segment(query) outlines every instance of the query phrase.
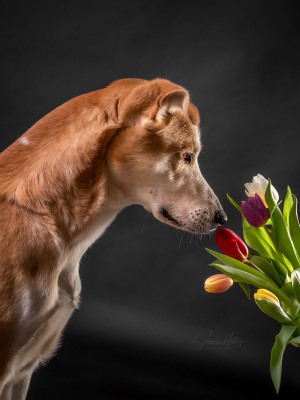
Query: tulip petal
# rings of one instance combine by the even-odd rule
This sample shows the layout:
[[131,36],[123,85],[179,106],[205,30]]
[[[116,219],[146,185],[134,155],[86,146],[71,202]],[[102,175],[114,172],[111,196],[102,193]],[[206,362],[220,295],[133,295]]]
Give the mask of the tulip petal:
[[262,299],[267,300],[279,306],[280,306],[280,304],[279,300],[274,294],[274,293],[268,290],[264,289],[258,289],[258,290],[254,295],[255,300]]
[[[264,178],[261,174],[257,174],[257,175],[253,177],[253,179],[251,183],[246,183],[245,186],[246,190],[245,192],[248,197],[252,197],[256,195],[254,194],[257,193],[266,207],[267,207],[267,203],[265,199],[265,193],[268,183],[267,179]],[[278,202],[279,198],[278,192],[276,190],[273,186],[271,188],[273,196],[276,202]]]
[[268,221],[269,217],[269,214],[267,209],[261,199],[259,195],[258,197],[258,194],[255,194],[256,204],[258,210],[260,211],[263,220]]
[[[235,257],[232,257],[242,262],[246,260],[246,256],[245,256],[247,253],[248,256],[248,250],[247,248],[247,252],[245,251],[244,250],[245,254],[243,254],[240,247],[237,242],[238,241],[233,241],[233,243],[235,250],[234,255],[235,253]],[[229,255],[228,253],[227,255]]]
[[246,245],[238,235],[237,235],[231,230],[227,228],[219,228],[216,233],[216,243],[221,251],[225,254],[240,261],[244,261],[248,255],[248,249]]
[[233,280],[229,277],[224,274],[216,274],[207,278],[204,284],[205,291],[209,293],[222,293],[228,290],[233,284]]
[[256,192],[254,197],[249,197],[246,201],[242,201],[241,204],[242,213],[250,225],[256,227],[256,228],[265,225],[269,218],[268,212],[261,199],[257,193]]

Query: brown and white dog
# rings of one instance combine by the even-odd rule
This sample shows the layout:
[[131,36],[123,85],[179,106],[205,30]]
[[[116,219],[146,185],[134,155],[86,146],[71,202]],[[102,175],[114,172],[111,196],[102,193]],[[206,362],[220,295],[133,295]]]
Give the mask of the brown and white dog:
[[149,81],[137,79],[125,79],[114,82],[106,88],[73,98],[41,119],[0,155],[0,400],[25,400],[32,372],[42,362],[50,358],[55,350],[62,331],[74,309],[78,308],[81,285],[79,275],[79,262],[85,251],[105,230],[123,208],[133,204],[141,204],[159,220],[180,229],[197,234],[211,233],[221,224],[225,223],[226,217],[217,198],[201,174],[196,160],[201,149],[198,111],[190,101],[188,92],[182,87],[163,79]]

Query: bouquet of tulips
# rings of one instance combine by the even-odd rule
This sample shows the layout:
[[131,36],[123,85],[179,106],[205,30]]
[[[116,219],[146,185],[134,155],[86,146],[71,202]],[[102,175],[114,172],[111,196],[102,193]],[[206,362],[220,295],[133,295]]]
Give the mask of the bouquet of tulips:
[[223,228],[218,229],[216,233],[216,243],[222,253],[207,249],[216,259],[211,265],[223,273],[209,277],[205,282],[205,290],[210,293],[219,293],[228,290],[237,281],[250,300],[249,285],[253,285],[258,289],[254,295],[255,302],[262,311],[282,325],[271,352],[270,369],[272,379],[277,393],[280,387],[283,352],[289,343],[300,348],[300,228],[297,213],[297,199],[288,186],[281,212],[278,193],[269,181],[259,174],[253,178],[253,182],[245,184],[248,199],[239,205],[228,195],[229,200],[241,214],[242,218],[244,241],[229,229]]

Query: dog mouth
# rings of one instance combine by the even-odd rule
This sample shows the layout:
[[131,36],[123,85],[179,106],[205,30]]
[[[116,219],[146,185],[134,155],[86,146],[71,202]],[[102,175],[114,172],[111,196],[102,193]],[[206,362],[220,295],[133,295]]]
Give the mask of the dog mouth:
[[158,210],[158,211],[160,215],[165,221],[166,222],[173,226],[193,234],[200,235],[200,236],[205,235],[210,235],[214,234],[217,228],[217,224],[216,226],[211,226],[207,229],[200,229],[200,230],[194,227],[189,224],[182,223],[180,222],[172,215],[170,213],[164,206],[160,206]]
[[167,211],[165,207],[161,206],[159,209],[159,212],[165,219],[179,227],[182,225]]

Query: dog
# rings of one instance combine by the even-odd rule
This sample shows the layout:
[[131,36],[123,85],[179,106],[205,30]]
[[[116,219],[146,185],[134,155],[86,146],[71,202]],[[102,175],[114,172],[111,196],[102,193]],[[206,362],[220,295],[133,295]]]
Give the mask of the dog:
[[81,284],[79,276],[79,262],[85,252],[105,230],[123,208],[133,204],[140,204],[160,221],[182,230],[200,235],[210,234],[227,220],[218,199],[202,175],[197,160],[201,147],[198,110],[191,101],[187,90],[165,79],[142,80],[129,78],[116,81],[105,88],[73,98],[46,115],[0,154],[0,400],[25,400],[32,373],[38,365],[50,359],[57,348],[61,334],[73,311],[79,307]]

